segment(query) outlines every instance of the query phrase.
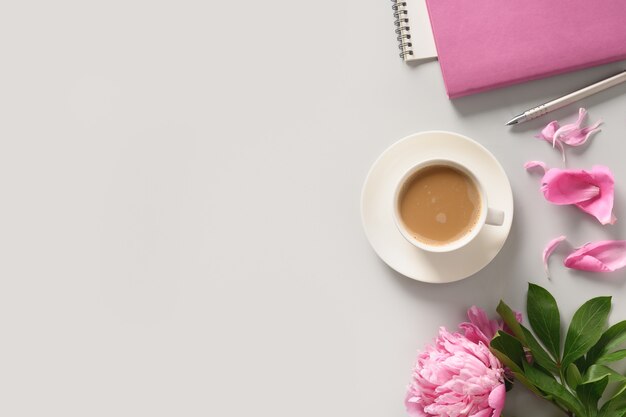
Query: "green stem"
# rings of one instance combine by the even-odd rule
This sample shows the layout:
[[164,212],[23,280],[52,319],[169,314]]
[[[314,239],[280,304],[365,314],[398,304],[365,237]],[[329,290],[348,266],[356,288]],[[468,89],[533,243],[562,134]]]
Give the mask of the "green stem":
[[558,364],[560,381],[562,386],[571,393],[575,395],[576,395],[575,390],[571,387],[569,385],[567,382],[567,381],[563,372],[563,370],[560,366],[560,364]]

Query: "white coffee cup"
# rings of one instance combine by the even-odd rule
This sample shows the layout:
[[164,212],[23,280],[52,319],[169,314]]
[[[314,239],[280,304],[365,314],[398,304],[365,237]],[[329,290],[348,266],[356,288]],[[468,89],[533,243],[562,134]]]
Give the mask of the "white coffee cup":
[[[485,189],[479,180],[473,172],[465,166],[458,162],[446,159],[430,159],[421,162],[409,169],[400,179],[397,183],[394,194],[393,205],[393,213],[396,226],[405,239],[415,246],[423,250],[431,252],[450,252],[461,248],[474,240],[485,225],[500,226],[504,223],[504,212],[489,207],[487,196]],[[433,244],[427,243],[418,239],[409,231],[401,217],[400,208],[400,202],[405,184],[416,175],[419,171],[434,166],[448,166],[457,170],[465,174],[476,185],[481,202],[479,217],[472,228],[464,235],[455,240],[446,243],[438,244]]]

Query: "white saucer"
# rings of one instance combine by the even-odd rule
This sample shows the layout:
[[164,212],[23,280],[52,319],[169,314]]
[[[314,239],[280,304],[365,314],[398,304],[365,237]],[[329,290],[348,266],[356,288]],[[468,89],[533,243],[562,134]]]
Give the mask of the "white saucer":
[[[455,133],[439,131],[430,131],[411,135],[397,142],[383,152],[370,169],[362,190],[361,207],[362,222],[368,239],[375,251],[385,263],[398,272],[410,278],[424,282],[437,283],[453,282],[467,277],[481,270],[496,256],[503,246],[510,231],[513,215],[513,199],[511,187],[505,172],[500,164],[488,150],[476,142],[466,137]],[[491,208],[502,210],[505,214],[504,224],[500,226],[485,225],[476,238],[464,247],[452,252],[444,253],[430,253],[417,248],[407,241],[398,230],[394,222],[392,213],[394,188],[397,182],[408,169],[420,161],[433,158],[453,159],[466,166],[472,171],[483,185]]]

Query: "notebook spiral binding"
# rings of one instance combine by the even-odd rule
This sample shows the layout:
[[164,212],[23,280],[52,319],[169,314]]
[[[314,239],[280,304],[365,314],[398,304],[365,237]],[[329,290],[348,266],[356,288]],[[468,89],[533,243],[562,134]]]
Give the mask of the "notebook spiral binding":
[[394,23],[396,27],[395,32],[398,36],[397,39],[399,43],[400,55],[401,59],[406,59],[406,57],[413,55],[411,39],[409,22],[407,8],[406,10],[407,2],[400,0],[391,0],[393,4],[392,8],[394,12],[393,14],[395,19]]

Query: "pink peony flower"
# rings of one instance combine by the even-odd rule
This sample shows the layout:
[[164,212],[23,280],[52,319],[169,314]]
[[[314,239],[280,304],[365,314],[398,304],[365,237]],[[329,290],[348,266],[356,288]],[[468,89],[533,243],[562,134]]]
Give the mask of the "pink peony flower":
[[[406,408],[411,417],[458,417],[462,416],[473,417],[499,417],[503,408],[505,399],[504,370],[502,365],[482,341],[475,342],[459,333],[450,333],[442,327],[434,345],[428,347],[418,355],[405,401]],[[489,332],[492,326],[484,329]]]

